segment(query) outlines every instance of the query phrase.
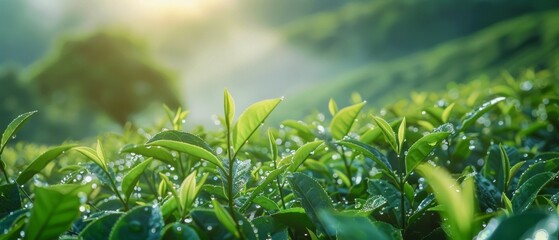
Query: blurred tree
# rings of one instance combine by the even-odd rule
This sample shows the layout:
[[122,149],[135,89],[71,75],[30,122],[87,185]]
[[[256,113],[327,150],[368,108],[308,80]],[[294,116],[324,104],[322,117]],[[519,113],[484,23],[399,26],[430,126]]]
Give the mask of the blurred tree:
[[90,35],[64,40],[52,55],[34,69],[31,75],[32,82],[36,85],[41,96],[51,103],[75,109],[72,105],[91,106],[105,113],[117,122],[123,124],[135,113],[141,111],[155,101],[163,102],[173,108],[177,107],[181,104],[176,91],[174,78],[167,72],[157,65],[148,53],[145,44],[129,34],[111,31],[100,31]]
[[34,96],[20,79],[17,68],[9,66],[0,70],[0,132],[17,116],[27,111],[34,110],[32,106],[34,105]]

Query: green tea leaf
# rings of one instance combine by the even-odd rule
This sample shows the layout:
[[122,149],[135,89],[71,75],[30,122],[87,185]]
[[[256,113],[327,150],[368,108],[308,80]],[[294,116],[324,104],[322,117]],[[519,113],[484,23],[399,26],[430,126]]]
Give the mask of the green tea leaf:
[[55,159],[60,155],[66,151],[71,149],[77,145],[65,145],[52,148],[48,150],[42,154],[38,157],[20,173],[16,181],[18,184],[23,185],[36,174],[43,170],[48,163]]
[[151,157],[155,159],[159,160],[167,164],[177,167],[177,165],[171,153],[167,149],[159,147],[155,147],[143,145],[135,144],[128,144],[120,149],[120,153],[132,153],[141,155],[147,157]]
[[543,161],[541,161],[531,165],[521,174],[519,179],[518,186],[520,186],[526,182],[527,180],[540,173],[549,172],[557,172],[559,169],[559,158],[552,158],[554,159],[550,159]]
[[406,119],[405,116],[402,120],[402,121],[400,124],[398,132],[398,152],[399,154],[402,150],[405,137],[406,123]]
[[198,193],[197,187],[196,176],[196,171],[194,171],[186,177],[183,181],[181,185],[178,193],[179,195],[179,201],[182,206],[183,209],[190,209],[195,200]]
[[161,240],[175,240],[179,239],[184,240],[199,240],[200,238],[195,230],[191,227],[189,225],[175,222],[176,223],[168,224],[162,231],[162,235]]
[[402,193],[393,185],[386,180],[378,179],[369,179],[367,192],[372,196],[383,196],[387,203],[385,211],[389,212],[399,225],[402,225],[403,220],[401,216],[402,211],[406,211],[410,208],[410,204],[406,197],[404,200],[404,210],[401,209],[401,203]]
[[450,105],[445,108],[443,112],[442,111],[441,119],[443,123],[447,123],[449,119],[450,115],[451,112],[455,105],[455,103],[451,103]]
[[327,231],[331,233],[336,233],[332,235],[337,237],[335,239],[344,240],[364,240],[373,239],[386,240],[390,239],[380,230],[367,218],[362,216],[357,216],[340,213],[335,212],[322,209],[319,213],[319,216],[321,220],[325,225],[328,230]]
[[140,163],[133,168],[122,178],[121,187],[122,191],[124,195],[125,200],[127,203],[139,179],[143,173],[146,168],[148,167],[152,160],[152,158],[151,158]]
[[108,171],[108,169],[104,161],[99,158],[96,151],[91,148],[87,147],[74,147],[76,148],[72,148],[77,151],[95,163],[99,166],[105,171]]
[[220,203],[214,198],[213,200],[212,198],[212,204],[217,218],[222,225],[237,238],[240,238],[240,234],[237,229],[236,226],[235,222],[232,217],[227,211],[226,209],[222,207]]
[[7,215],[0,218],[0,231],[1,233],[5,233],[9,231],[12,226],[21,218],[26,218],[25,216],[29,213],[29,209],[23,208],[24,209],[19,209],[8,213]]
[[422,164],[417,167],[418,173],[424,177],[431,188],[439,205],[443,210],[442,214],[444,222],[449,225],[452,239],[472,239],[475,233],[475,222],[474,218],[475,214],[475,204],[474,183],[471,177],[465,180],[462,187],[454,180],[446,170],[434,167],[428,164]]
[[110,234],[111,230],[120,217],[124,214],[120,212],[110,212],[95,220],[90,223],[81,231],[79,235],[79,239],[88,240],[106,239]]
[[[557,216],[549,215],[547,213],[538,211],[529,211],[520,214],[516,214],[508,218],[505,217],[495,218],[488,223],[486,228],[477,235],[476,239],[483,240],[515,239],[539,239],[532,236],[539,232],[537,231],[546,233],[546,237],[541,239],[555,239],[557,234],[557,228],[551,229],[546,229],[546,226],[557,226]],[[555,235],[555,237],[551,237],[550,235]]]
[[316,138],[309,126],[305,123],[301,121],[290,120],[282,121],[282,125],[296,130],[299,136],[307,141],[312,141]]
[[362,102],[342,109],[336,113],[331,122],[329,127],[333,138],[337,140],[343,139],[350,131],[353,125],[366,102]]
[[[191,215],[193,220],[202,230],[205,235],[200,237],[203,239],[221,239],[225,240],[234,239],[239,239],[232,234],[220,221],[217,217],[214,209],[208,209],[196,208],[191,211]],[[236,212],[236,219],[240,222],[242,222],[241,230],[245,239],[252,240],[257,239],[252,224],[242,215]]]
[[206,160],[222,169],[223,167],[221,160],[211,147],[203,140],[197,136],[189,133],[182,132],[171,130],[168,131],[160,132],[150,139],[146,144],[153,146],[161,146],[173,150],[186,153]]
[[279,210],[279,206],[272,200],[265,196],[261,195],[255,197],[254,198],[252,201],[254,203],[260,205],[260,206],[268,211],[275,211]]
[[[229,170],[229,162],[227,161],[224,162],[225,171],[220,171],[220,176],[227,193],[229,190],[229,186],[233,187],[231,191],[234,198],[238,195],[243,191],[247,184],[250,178],[251,160],[247,160],[241,161],[236,159],[233,163],[233,167],[232,171],[233,175],[230,179],[228,176]],[[230,186],[229,181],[232,178],[232,183]]]
[[159,207],[147,205],[148,206],[141,206],[133,208],[124,215],[118,219],[111,231],[109,237],[110,240],[127,239],[136,240],[134,239],[156,240],[160,238],[162,229],[165,224],[163,220],[161,211]]
[[90,191],[90,187],[76,184],[68,184],[64,185],[55,185],[47,187],[36,187],[35,192],[35,200],[25,232],[26,239],[54,239],[64,232],[69,229],[72,223],[80,214],[79,208],[80,204],[79,194],[85,194]]
[[230,94],[226,88],[224,91],[224,106],[225,120],[227,128],[231,128],[229,127],[233,125],[233,123],[235,112],[235,105],[233,97]]
[[408,175],[419,165],[423,162],[428,155],[432,152],[434,148],[451,134],[448,132],[434,132],[436,133],[431,133],[424,136],[418,140],[408,149],[406,157],[406,175]]
[[296,150],[293,156],[291,165],[288,170],[294,173],[297,169],[318,147],[323,144],[323,143],[322,139],[317,141],[311,142],[305,144]]
[[13,138],[13,137],[26,122],[29,118],[32,115],[38,111],[33,111],[26,113],[22,114],[17,117],[11,122],[8,125],[4,131],[0,142],[0,155],[2,154],[5,147],[9,139]]
[[253,219],[252,223],[258,231],[259,240],[270,240],[289,239],[289,235],[288,233],[287,226],[274,220],[271,216],[264,216]]
[[277,106],[282,100],[282,98],[278,98],[276,99],[271,99],[258,102],[248,107],[239,117],[234,127],[233,132],[233,144],[235,152],[238,152],[239,150],[249,139],[263,123],[265,120]]
[[250,195],[241,207],[239,211],[242,213],[249,207],[253,199],[258,196],[265,190],[267,189],[269,184],[273,182],[280,174],[284,173],[284,172],[287,167],[288,166],[284,166],[282,167],[274,170],[269,173],[264,180],[263,180],[258,183],[256,188],[252,191]]
[[461,125],[458,127],[458,131],[456,133],[462,132],[469,128],[472,124],[473,124],[484,114],[492,109],[499,103],[507,99],[504,97],[497,97],[483,104],[479,107],[476,109],[472,111],[467,113],[462,119]]
[[548,172],[544,172],[535,175],[522,184],[515,192],[514,196],[511,200],[514,213],[520,213],[526,211],[532,203],[542,189],[547,184],[556,177],[557,174]]
[[320,184],[310,177],[301,173],[294,173],[286,177],[294,194],[298,198],[306,213],[318,229],[324,233],[329,235],[333,235],[333,232],[328,232],[325,223],[322,222],[318,214],[322,210],[327,210],[329,211],[334,209],[332,201]]
[[501,192],[492,182],[487,179],[482,175],[476,172],[475,171],[474,176],[476,186],[476,195],[478,199],[480,206],[482,210],[492,209],[493,210],[497,210],[500,205],[501,198]]
[[8,215],[12,212],[22,208],[21,201],[17,182],[16,183],[8,184],[0,185],[0,219]]
[[500,152],[501,156],[501,168],[502,166],[501,172],[503,173],[502,175],[502,179],[500,179],[503,183],[503,189],[501,189],[502,192],[506,192],[508,189],[508,181],[510,178],[510,161],[509,156],[508,156],[506,151],[502,145],[499,145]]
[[279,155],[278,153],[278,149],[277,144],[275,140],[275,138],[271,130],[268,130],[268,137],[270,150],[271,154],[271,158],[273,162],[277,162],[276,161]]
[[312,221],[307,214],[303,208],[299,207],[294,207],[292,208],[286,209],[270,215],[273,219],[275,223],[281,226],[282,225],[288,226],[288,227],[296,232],[303,233],[307,233],[307,229],[315,231],[315,227]]
[[373,119],[377,125],[381,130],[386,140],[390,145],[395,152],[398,152],[398,145],[396,139],[396,135],[391,126],[383,119],[379,117],[373,116]]
[[392,167],[389,162],[385,155],[375,148],[369,145],[359,141],[351,139],[346,140],[342,140],[337,143],[341,145],[362,153],[362,154],[371,159],[376,163],[378,167],[379,167],[387,172],[392,173]]
[[335,116],[338,111],[338,108],[336,103],[334,99],[332,98],[330,98],[328,106],[329,111],[332,116]]

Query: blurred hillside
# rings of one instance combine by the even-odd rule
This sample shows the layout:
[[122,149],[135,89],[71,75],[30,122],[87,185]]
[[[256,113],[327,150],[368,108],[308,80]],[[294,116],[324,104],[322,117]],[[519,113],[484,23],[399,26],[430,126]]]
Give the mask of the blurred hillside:
[[[161,103],[165,102],[173,106],[183,105],[192,112],[187,119],[188,128],[196,125],[213,126],[212,115],[222,115],[222,88],[228,88],[235,98],[239,110],[258,100],[282,96],[286,99],[272,116],[281,119],[303,117],[317,108],[324,109],[331,96],[342,106],[348,104],[352,92],[358,92],[375,108],[403,96],[408,96],[410,91],[442,89],[450,82],[465,82],[484,75],[491,76],[507,71],[515,72],[527,68],[556,68],[558,60],[559,2],[550,0],[519,1],[487,0],[450,1],[446,0],[287,0],[277,1],[243,0],[235,2],[223,0],[166,0],[145,2],[100,0],[82,4],[69,0],[23,0],[0,2],[0,108],[0,127],[4,126],[18,114],[36,109],[40,112],[33,122],[37,128],[23,132],[17,137],[26,140],[47,142],[91,136],[101,131],[118,130],[127,120],[134,123],[151,122],[162,116]],[[103,32],[117,33],[105,39]]]

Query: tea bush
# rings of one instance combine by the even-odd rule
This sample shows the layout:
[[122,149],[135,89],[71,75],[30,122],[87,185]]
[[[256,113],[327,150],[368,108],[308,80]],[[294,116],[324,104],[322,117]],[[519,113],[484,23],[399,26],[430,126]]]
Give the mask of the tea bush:
[[329,114],[317,113],[307,117],[304,121],[286,120],[277,128],[261,129],[264,122],[283,99],[277,98],[255,103],[237,115],[233,97],[224,91],[224,114],[217,123],[217,131],[196,127],[185,133],[183,127],[188,111],[166,109],[168,121],[148,130],[127,125],[122,134],[107,133],[99,136],[96,142],[68,142],[58,146],[46,147],[20,143],[8,146],[8,142],[35,112],[23,114],[10,123],[2,136],[0,148],[2,178],[0,189],[0,239],[345,239],[549,239],[558,237],[559,229],[557,172],[559,168],[558,134],[559,120],[559,90],[556,76],[546,71],[528,71],[516,78],[505,73],[501,78],[490,81],[481,79],[465,85],[452,86],[445,93],[413,93],[410,100],[402,100],[377,111],[369,110],[356,94],[353,105],[341,107],[333,99],[328,103]]

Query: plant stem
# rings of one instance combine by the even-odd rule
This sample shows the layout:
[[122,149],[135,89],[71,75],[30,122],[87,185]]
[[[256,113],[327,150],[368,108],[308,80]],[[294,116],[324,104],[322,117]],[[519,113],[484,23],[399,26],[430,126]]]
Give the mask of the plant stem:
[[354,185],[353,184],[352,176],[351,172],[351,168],[350,164],[347,159],[345,155],[345,149],[342,145],[341,149],[341,153],[340,154],[343,160],[347,175],[349,180],[350,186]]
[[233,154],[231,143],[231,137],[230,128],[228,124],[226,129],[227,147],[227,151],[229,159],[229,164],[227,177],[228,179],[227,190],[227,194],[229,211],[233,220],[235,223],[236,228],[240,235],[240,239],[244,239],[244,236],[236,216],[234,209],[234,205],[233,184],[233,175],[234,159],[236,156],[236,154]]
[[120,200],[124,207],[125,211],[127,211],[129,210],[127,202],[125,201],[124,200],[118,191],[118,187],[117,189],[115,181],[109,173],[110,172],[106,171],[105,172],[109,178],[110,182],[112,187],[111,187],[113,191],[118,198]]
[[[402,228],[405,232],[406,226],[406,218],[405,199],[405,183],[407,179],[407,175],[405,178],[403,174],[399,174],[400,183],[399,185],[401,193],[400,202],[401,214],[402,224]],[[404,170],[405,172],[405,158],[401,155],[399,153],[399,155],[401,166]]]

